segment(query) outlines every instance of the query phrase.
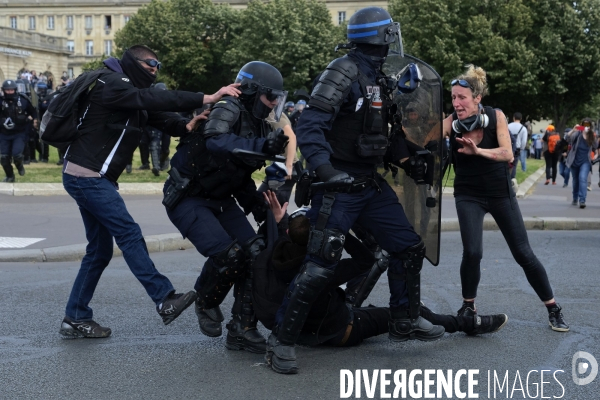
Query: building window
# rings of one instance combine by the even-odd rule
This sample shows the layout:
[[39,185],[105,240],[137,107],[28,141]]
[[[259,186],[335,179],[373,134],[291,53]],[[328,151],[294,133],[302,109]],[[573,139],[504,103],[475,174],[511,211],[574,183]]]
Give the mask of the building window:
[[104,43],[104,54],[109,55],[111,55],[112,51],[112,40],[105,40]]
[[124,23],[130,22],[129,21],[131,17],[128,15],[124,15]]
[[71,80],[72,79],[74,74],[73,69],[74,68],[68,68],[68,76]]
[[74,52],[74,41],[72,40],[68,40],[67,43],[67,50],[73,52]]
[[29,29],[31,30],[35,30],[36,28],[36,17],[34,16],[30,16],[29,19]]
[[85,45],[86,51],[86,55],[90,56],[93,55],[94,55],[93,45],[93,41],[91,40],[86,40]]
[[91,30],[93,25],[93,21],[92,16],[85,16],[85,29],[87,30]]
[[54,16],[48,16],[47,19],[47,27],[49,30],[53,30],[55,26],[55,21]]
[[66,29],[71,30],[73,30],[73,25],[74,27],[73,20],[73,16],[67,16],[66,19]]
[[104,23],[106,31],[107,30],[110,30],[112,26],[112,17],[109,15],[105,15],[104,17],[105,25]]
[[345,11],[342,11],[338,12],[338,24],[340,25],[344,23],[346,19],[346,13]]
[[10,19],[10,27],[13,29],[17,29],[17,17],[15,16],[11,16]]

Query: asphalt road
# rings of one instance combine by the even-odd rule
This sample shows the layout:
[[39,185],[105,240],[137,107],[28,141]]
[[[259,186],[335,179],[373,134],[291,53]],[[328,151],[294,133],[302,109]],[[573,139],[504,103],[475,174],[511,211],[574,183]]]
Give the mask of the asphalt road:
[[[478,306],[480,314],[505,312],[511,319],[499,333],[478,337],[468,337],[463,334],[445,335],[443,339],[433,343],[413,342],[392,344],[385,335],[370,339],[357,348],[304,347],[297,349],[300,373],[294,376],[281,376],[264,367],[262,356],[226,350],[223,337],[215,339],[200,335],[193,309],[189,310],[169,326],[163,326],[150,300],[128,269],[122,258],[115,258],[105,272],[92,303],[97,321],[113,329],[113,337],[99,340],[63,339],[57,334],[65,303],[79,263],[0,263],[0,399],[182,399],[331,399],[340,397],[340,369],[366,369],[371,376],[375,369],[405,370],[426,369],[446,370],[479,369],[474,392],[488,399],[487,371],[503,380],[508,370],[512,398],[541,398],[540,382],[545,380],[543,397],[572,399],[597,399],[600,392],[600,376],[587,386],[574,385],[571,375],[571,360],[576,351],[586,351],[600,359],[600,281],[596,251],[600,236],[599,231],[533,231],[528,235],[537,255],[545,265],[572,332],[554,333],[548,326],[546,312],[511,256],[500,233],[484,232],[484,259]],[[457,232],[443,233],[442,260],[440,267],[425,266],[423,272],[423,301],[436,312],[453,313],[460,307],[459,265],[461,256],[460,236]],[[167,275],[179,290],[191,290],[204,259],[192,250],[152,254],[159,270]],[[367,302],[377,305],[386,305],[388,297],[387,281],[383,277]],[[508,398],[506,386],[501,394],[496,386],[496,398]],[[229,309],[232,303],[229,296],[223,309]],[[363,384],[360,398],[368,398]],[[458,386],[466,391],[464,378]],[[540,370],[549,370],[542,379]],[[522,382],[522,392],[517,377],[517,371]],[[375,399],[382,394],[377,387]]]

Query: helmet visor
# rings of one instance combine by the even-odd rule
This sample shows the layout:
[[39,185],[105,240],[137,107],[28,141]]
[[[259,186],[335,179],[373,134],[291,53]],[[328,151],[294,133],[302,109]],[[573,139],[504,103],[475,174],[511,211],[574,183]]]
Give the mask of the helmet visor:
[[389,44],[389,48],[388,55],[399,55],[402,57],[404,56],[400,26],[399,22],[395,22],[387,28],[385,41]]
[[279,121],[282,113],[285,107],[286,100],[288,92],[286,91],[271,89],[267,89],[265,94],[268,101],[276,104],[273,108],[274,114],[275,121]]
[[17,85],[17,92],[23,94],[27,93],[26,92],[26,87],[24,83],[19,82],[15,85]]

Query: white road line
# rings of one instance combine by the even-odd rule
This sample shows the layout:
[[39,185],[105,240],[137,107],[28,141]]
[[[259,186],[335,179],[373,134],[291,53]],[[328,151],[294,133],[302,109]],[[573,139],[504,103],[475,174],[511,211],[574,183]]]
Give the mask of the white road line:
[[40,241],[45,240],[45,238],[28,238],[6,237],[0,237],[0,248],[24,248]]

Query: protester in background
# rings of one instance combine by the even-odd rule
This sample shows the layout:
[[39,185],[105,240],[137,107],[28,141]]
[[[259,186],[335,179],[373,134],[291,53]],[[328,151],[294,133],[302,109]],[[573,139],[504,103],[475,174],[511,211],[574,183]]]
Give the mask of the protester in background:
[[289,120],[290,120],[292,129],[296,130],[295,129],[297,122],[301,115],[306,105],[306,101],[304,100],[300,100],[296,103],[295,107],[295,111],[290,115]]
[[543,147],[543,143],[541,139],[540,135],[536,135],[534,141],[535,159],[541,159],[542,151]]
[[592,128],[592,120],[589,118],[584,118],[580,125],[576,125],[569,133],[565,135],[566,140],[571,144],[571,149],[567,156],[566,165],[570,168],[573,181],[573,196],[572,205],[577,207],[578,201],[581,209],[586,207],[587,188],[586,187],[588,175],[591,169],[592,152],[598,150],[598,144],[595,139],[595,134]]
[[521,167],[524,172],[526,169],[525,163],[526,155],[525,150],[527,139],[527,128],[521,123],[522,115],[519,111],[513,114],[513,122],[508,125],[509,134],[511,135],[511,141],[513,144],[514,159],[511,170],[511,179],[513,187],[514,188],[518,187],[516,179],[516,173],[519,160],[521,160]]
[[543,153],[546,165],[546,178],[545,185],[549,184],[551,179],[553,185],[556,185],[557,165],[558,160],[560,153],[557,148],[557,146],[560,141],[560,136],[555,130],[554,125],[549,125],[547,128],[542,140],[543,140],[544,144],[544,149]]
[[516,197],[508,181],[508,164],[513,158],[510,139],[504,114],[499,110],[481,106],[481,100],[487,93],[487,82],[485,70],[469,65],[468,70],[462,75],[451,81],[452,101],[455,113],[444,120],[443,132],[445,136],[450,136],[453,151],[452,158],[455,164],[454,194],[463,248],[463,255],[460,270],[462,287],[463,303],[457,315],[471,315],[476,313],[475,300],[481,275],[480,266],[483,253],[483,222],[485,214],[490,213],[498,225],[514,258],[523,269],[528,281],[546,307],[551,328],[556,331],[565,332],[570,329],[563,319],[560,306],[556,302],[545,269],[533,252],[529,243],[526,230]]
[[[569,150],[569,145],[566,139],[564,137],[558,144],[558,149],[559,157],[558,164],[559,174],[564,178],[563,184],[563,188],[567,187],[569,182],[570,172],[569,168],[566,164],[567,155]],[[565,136],[571,130],[570,128],[565,131]]]

